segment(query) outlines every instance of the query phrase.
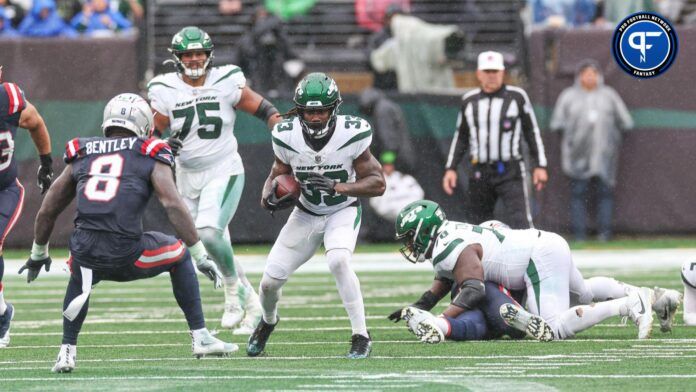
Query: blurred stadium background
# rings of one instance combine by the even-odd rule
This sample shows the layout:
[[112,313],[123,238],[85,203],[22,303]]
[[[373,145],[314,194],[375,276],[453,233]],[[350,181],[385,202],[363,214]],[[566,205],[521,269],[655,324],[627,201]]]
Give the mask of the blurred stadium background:
[[[588,56],[600,61],[607,83],[616,89],[626,102],[636,122],[636,129],[626,134],[620,153],[619,179],[616,191],[614,229],[617,234],[692,234],[696,232],[696,172],[693,168],[693,153],[696,149],[696,90],[690,88],[693,78],[692,65],[696,59],[696,28],[680,23],[677,28],[681,48],[675,64],[665,75],[649,80],[639,80],[622,73],[610,55],[610,42],[613,27],[554,28],[524,25],[526,0],[410,0],[412,14],[430,23],[457,24],[465,34],[465,46],[453,59],[457,89],[447,93],[389,94],[406,112],[410,137],[419,147],[418,165],[412,172],[425,190],[426,197],[441,203],[452,219],[467,220],[462,182],[455,197],[444,196],[440,184],[462,92],[476,84],[474,73],[476,55],[483,50],[503,51],[509,64],[508,80],[527,88],[535,108],[546,145],[550,178],[549,187],[536,196],[535,219],[539,228],[568,232],[568,180],[560,173],[559,135],[548,131],[548,116],[560,91],[572,83],[577,62]],[[215,44],[216,64],[238,63],[234,48],[250,25],[256,1],[243,0],[241,12],[231,15],[220,14],[218,0],[152,0],[145,2],[146,16],[138,34],[106,37],[0,39],[0,64],[4,65],[3,79],[18,83],[44,116],[52,138],[54,159],[59,161],[66,141],[76,136],[99,135],[103,104],[118,92],[144,92],[145,83],[155,74],[170,70],[161,63],[170,56],[166,50],[172,35],[184,25],[198,25],[209,32]],[[317,0],[305,13],[285,20],[290,41],[309,71],[326,71],[337,80],[345,100],[341,113],[357,114],[356,95],[372,84],[365,46],[371,31],[356,23],[356,0]],[[268,243],[274,240],[284,221],[284,213],[274,219],[258,206],[261,188],[272,162],[271,138],[260,121],[241,113],[235,129],[247,173],[245,193],[232,225],[233,242]],[[26,185],[27,197],[22,219],[5,243],[5,247],[28,247],[31,243],[34,217],[42,198],[34,185],[38,159],[26,132],[19,132],[15,153],[20,162],[20,179]],[[63,214],[52,239],[53,246],[64,246],[72,227],[73,207]],[[282,110],[290,109],[292,91],[287,89],[271,100]],[[392,239],[392,227],[380,227],[369,234],[371,242]],[[155,211],[149,215],[149,224],[161,228],[163,216]],[[696,2],[687,0],[681,12],[685,15],[696,9]],[[371,223],[375,216],[365,215],[365,228]]]

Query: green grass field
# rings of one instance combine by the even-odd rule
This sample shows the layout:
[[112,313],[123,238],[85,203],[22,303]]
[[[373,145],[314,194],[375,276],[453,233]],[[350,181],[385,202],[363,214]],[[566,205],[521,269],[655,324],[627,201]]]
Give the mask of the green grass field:
[[[573,340],[545,343],[530,341],[449,342],[438,345],[427,345],[417,342],[402,323],[392,324],[384,317],[392,311],[416,299],[429,285],[431,275],[423,272],[359,272],[365,299],[368,322],[374,341],[372,357],[366,360],[350,360],[343,358],[349,347],[350,327],[330,274],[295,274],[285,288],[279,311],[282,321],[267,346],[267,357],[248,359],[243,351],[246,338],[221,331],[219,337],[240,344],[240,351],[230,358],[197,360],[191,357],[190,340],[184,319],[174,300],[167,277],[122,284],[106,282],[99,284],[93,292],[88,317],[79,340],[77,367],[72,374],[50,374],[61,338],[61,305],[67,278],[53,276],[41,277],[29,286],[14,274],[5,274],[6,296],[16,307],[11,346],[0,350],[0,391],[95,391],[124,391],[196,390],[203,391],[272,390],[338,391],[417,390],[525,391],[570,390],[689,390],[695,378],[696,328],[683,327],[680,308],[674,333],[662,334],[656,325],[652,340],[636,341],[636,328],[630,323],[623,327],[617,317],[583,333]],[[617,273],[616,278],[638,285],[655,285],[681,289],[679,274],[673,271]],[[204,306],[209,329],[217,329],[222,311],[222,293],[213,291],[207,281],[201,281]],[[257,273],[251,277],[255,285],[260,278]],[[585,276],[592,276],[594,271],[584,270]]]

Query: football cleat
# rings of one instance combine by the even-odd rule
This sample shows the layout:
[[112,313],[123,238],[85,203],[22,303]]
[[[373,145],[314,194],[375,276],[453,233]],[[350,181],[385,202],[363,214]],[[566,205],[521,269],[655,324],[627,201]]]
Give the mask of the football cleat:
[[660,328],[662,332],[671,332],[676,312],[681,302],[682,298],[681,293],[675,290],[669,289],[665,289],[658,287],[654,287],[654,301],[652,308],[656,313],[660,322]]
[[204,330],[199,333],[195,333],[191,332],[192,338],[192,346],[193,356],[199,359],[208,356],[227,356],[239,350],[239,347],[235,344],[223,342],[215,337],[207,330]]
[[278,316],[275,324],[269,324],[265,322],[262,318],[258,324],[249,338],[247,346],[247,355],[253,357],[259,356],[264,352],[265,346],[271,334],[279,321],[279,317]]
[[10,342],[10,325],[12,320],[14,316],[14,306],[7,302],[6,312],[2,315],[0,315],[0,349],[8,346]]
[[529,336],[537,340],[544,342],[552,341],[554,338],[554,334],[550,326],[539,316],[531,314],[521,307],[515,304],[509,303],[505,303],[499,308],[499,312],[505,323],[509,326],[520,331],[524,332]]
[[368,331],[368,336],[366,337],[360,334],[356,334],[352,335],[351,340],[351,347],[349,353],[347,354],[347,358],[352,359],[363,359],[369,357],[372,347],[372,342]]
[[445,339],[445,334],[437,325],[433,319],[429,318],[420,322],[417,326],[417,331],[416,335],[419,335],[421,342],[432,344],[442,343]]
[[76,364],[76,353],[77,349],[75,345],[66,344],[62,344],[55,364],[52,369],[52,372],[57,373],[70,373],[75,368]]
[[253,295],[248,296],[245,305],[245,315],[236,329],[233,330],[233,335],[251,335],[260,321],[262,317],[262,309],[260,304],[258,294],[257,296],[254,292]]
[[646,287],[642,287],[630,294],[626,298],[627,316],[638,326],[638,339],[645,339],[649,338],[652,330],[652,324],[653,320],[652,311],[652,305],[654,294],[652,289]]
[[430,312],[411,306],[402,309],[402,317],[407,323],[407,327],[409,331],[414,334],[420,339],[422,338],[418,330],[418,326],[423,320],[435,318]]

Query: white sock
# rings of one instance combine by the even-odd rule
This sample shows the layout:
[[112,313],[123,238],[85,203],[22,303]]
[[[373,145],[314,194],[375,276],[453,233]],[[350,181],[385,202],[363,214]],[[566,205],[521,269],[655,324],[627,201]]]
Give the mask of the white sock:
[[615,279],[607,277],[593,277],[585,280],[587,286],[589,286],[593,294],[595,302],[599,302],[626,297],[631,292],[638,289],[637,287],[618,281]]
[[593,304],[577,306],[569,309],[561,314],[559,319],[560,323],[556,335],[563,339],[574,336],[575,334],[593,326],[611,317],[622,315],[625,311],[626,298],[612,300]]
[[224,288],[223,286],[225,301],[225,305],[230,306],[239,307],[240,303],[239,292],[241,291],[239,286],[239,279],[235,276],[230,277],[223,277]]
[[435,323],[438,328],[442,331],[446,337],[450,335],[450,330],[451,326],[449,322],[445,317],[441,316],[435,318]]
[[3,285],[0,282],[0,315],[3,315],[5,312],[7,308],[7,306],[4,299],[4,290],[1,286]]
[[360,334],[368,338],[363,300],[360,288],[360,284],[357,276],[350,266],[351,252],[345,249],[333,249],[326,252],[330,270],[335,278],[338,291],[348,315],[352,329],[352,334]]
[[286,280],[275,279],[264,273],[263,277],[260,284],[259,293],[263,315],[264,322],[272,325],[277,323],[277,303],[281,294],[281,289]]

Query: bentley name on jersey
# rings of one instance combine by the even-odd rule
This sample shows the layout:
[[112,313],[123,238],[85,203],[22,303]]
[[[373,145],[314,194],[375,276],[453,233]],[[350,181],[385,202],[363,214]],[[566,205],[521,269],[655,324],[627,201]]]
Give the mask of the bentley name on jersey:
[[[272,136],[274,153],[279,160],[292,167],[294,174],[301,183],[307,178],[307,173],[316,172],[340,182],[355,182],[356,174],[353,165],[354,160],[370,147],[372,139],[372,130],[368,122],[356,116],[337,115],[335,130],[326,146],[319,151],[315,151],[305,142],[300,123],[298,117],[293,117],[277,124],[273,129]],[[308,210],[319,215],[327,215],[353,204],[357,198],[338,194],[332,196],[323,192],[303,188],[299,203]]]
[[534,247],[539,241],[540,231],[535,229],[516,230],[506,229],[492,229],[474,225],[452,221],[446,221],[439,230],[433,250],[432,259],[433,268],[437,275],[454,280],[453,270],[460,254],[470,244],[480,244],[483,250],[482,261],[485,279],[502,284],[509,289],[516,290],[525,288],[524,276],[529,264]]
[[169,118],[171,132],[185,142],[177,158],[177,166],[191,170],[203,170],[217,165],[220,161],[232,158],[235,162],[234,174],[243,173],[242,162],[237,150],[238,144],[233,132],[236,116],[234,107],[239,102],[246,80],[240,68],[232,65],[212,68],[208,73],[203,87],[194,87],[186,84],[177,73],[167,73],[153,78],[148,85],[148,97],[153,109]]

